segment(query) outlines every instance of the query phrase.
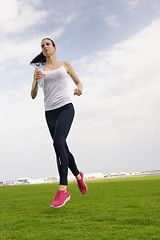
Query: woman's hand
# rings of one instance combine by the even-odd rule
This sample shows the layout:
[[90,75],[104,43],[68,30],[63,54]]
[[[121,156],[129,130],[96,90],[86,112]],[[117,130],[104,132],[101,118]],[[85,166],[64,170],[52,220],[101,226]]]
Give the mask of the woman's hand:
[[80,96],[82,94],[82,90],[78,88],[74,90],[74,95]]
[[39,70],[38,66],[35,70],[34,75],[33,84],[32,82],[31,96],[33,100],[37,95],[38,91],[38,79],[40,79],[44,77],[45,75],[40,71]]
[[44,74],[40,71],[39,70],[36,72],[36,76],[35,77],[37,82],[38,80],[39,79],[44,78],[45,74]]

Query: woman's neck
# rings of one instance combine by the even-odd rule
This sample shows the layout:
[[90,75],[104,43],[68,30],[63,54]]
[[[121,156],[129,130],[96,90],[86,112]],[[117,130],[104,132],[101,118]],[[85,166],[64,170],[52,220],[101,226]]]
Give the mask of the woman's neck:
[[55,65],[57,61],[55,57],[55,55],[53,56],[54,55],[51,56],[46,56],[46,64],[49,65]]

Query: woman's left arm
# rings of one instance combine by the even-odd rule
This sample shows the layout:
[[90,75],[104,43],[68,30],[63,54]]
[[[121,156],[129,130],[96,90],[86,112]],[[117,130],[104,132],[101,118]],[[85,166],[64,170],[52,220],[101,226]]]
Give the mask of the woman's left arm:
[[82,94],[83,86],[78,77],[74,71],[70,63],[66,61],[63,62],[65,69],[66,67],[67,72],[70,76],[76,85],[77,87],[78,88],[74,90],[74,95],[80,96]]

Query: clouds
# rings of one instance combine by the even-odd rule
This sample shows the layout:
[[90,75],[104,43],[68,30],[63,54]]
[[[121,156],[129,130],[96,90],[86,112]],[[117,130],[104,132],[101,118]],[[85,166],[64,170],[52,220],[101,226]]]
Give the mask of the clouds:
[[[114,96],[118,101],[124,97],[125,97],[124,101],[128,105],[127,97],[131,98],[132,95],[134,100],[135,97],[135,103],[137,100],[137,95],[141,96],[142,92],[146,90],[146,100],[148,102],[147,95],[151,90],[155,91],[158,86],[159,68],[158,60],[159,58],[160,52],[158,47],[160,39],[160,34],[159,30],[160,24],[160,20],[157,19],[139,33],[127,40],[114,46],[113,50],[107,51],[98,52],[88,58],[87,57],[81,60],[79,64],[83,70],[86,65],[86,69],[84,79],[87,85],[89,93],[95,94],[97,101],[97,97],[105,99],[107,102],[111,97],[111,103]],[[156,86],[154,88],[153,82]]]
[[[34,38],[28,38],[31,34],[31,32],[34,37],[33,31],[35,26],[43,24],[46,20],[47,15],[47,11],[39,9],[43,1],[39,0],[32,0],[26,1],[20,0],[22,1],[16,0],[1,0],[0,29],[1,41],[0,50],[2,58],[0,60],[1,64],[7,61],[11,64],[14,59],[14,65],[18,63],[26,62],[26,60],[30,59],[36,48],[40,44],[41,34],[37,34]],[[62,34],[62,28],[54,31],[56,37]],[[28,54],[29,58],[25,59]],[[27,35],[28,32],[28,36]]]
[[0,26],[0,32],[3,33],[13,33],[25,31],[28,28],[34,25],[40,24],[44,22],[48,13],[44,10],[41,10],[37,9],[37,5],[41,3],[41,1],[30,1],[6,0],[2,0],[1,3],[1,7]]
[[115,15],[110,15],[106,17],[105,16],[105,21],[108,26],[111,27],[116,28],[120,26],[120,24],[117,19],[117,16]]
[[143,0],[127,0],[126,3],[129,7],[130,9],[134,9],[135,8],[140,4],[146,2]]
[[148,7],[153,9],[157,12],[158,11],[159,13],[159,9],[160,5],[159,4],[159,0],[153,0],[152,2],[148,0],[124,0],[124,3],[129,7],[127,8],[131,11],[134,11],[146,7],[146,8]]
[[[47,36],[47,37],[54,38],[54,42],[63,35],[66,31],[67,25],[71,24],[77,16],[76,12],[67,12],[62,7],[61,11],[56,11],[55,8],[56,7],[45,10],[45,3],[41,0],[31,0],[27,1],[21,0],[2,0],[1,3],[0,29],[1,37],[1,41],[0,50],[2,58],[0,59],[0,63],[3,63],[4,61],[8,61],[11,63],[13,59],[16,60],[16,64],[23,64],[31,59],[34,55],[39,53],[41,51],[40,47],[40,43],[43,38]],[[48,25],[49,27],[51,22],[51,28],[48,29]],[[10,34],[12,34],[12,38],[10,38]],[[63,6],[66,8],[66,5]]]

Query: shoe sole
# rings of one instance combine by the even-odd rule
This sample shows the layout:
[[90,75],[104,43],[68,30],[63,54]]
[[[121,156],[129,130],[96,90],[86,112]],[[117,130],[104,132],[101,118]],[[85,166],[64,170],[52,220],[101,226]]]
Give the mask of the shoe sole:
[[86,187],[86,192],[85,195],[87,193],[88,189],[87,185],[84,183]]
[[[83,182],[86,187],[86,192],[84,193],[82,193],[80,189],[79,189],[82,194],[85,195],[86,194],[88,189],[86,184],[85,183],[83,179]],[[83,178],[83,172],[81,177]]]
[[87,192],[88,189],[87,186],[84,181],[83,182],[86,187],[86,192],[84,193],[83,193],[80,191],[84,196]]
[[66,197],[66,199],[62,205],[56,206],[50,205],[51,208],[59,208],[65,205],[67,201],[69,201],[71,197],[70,195],[67,199]]

